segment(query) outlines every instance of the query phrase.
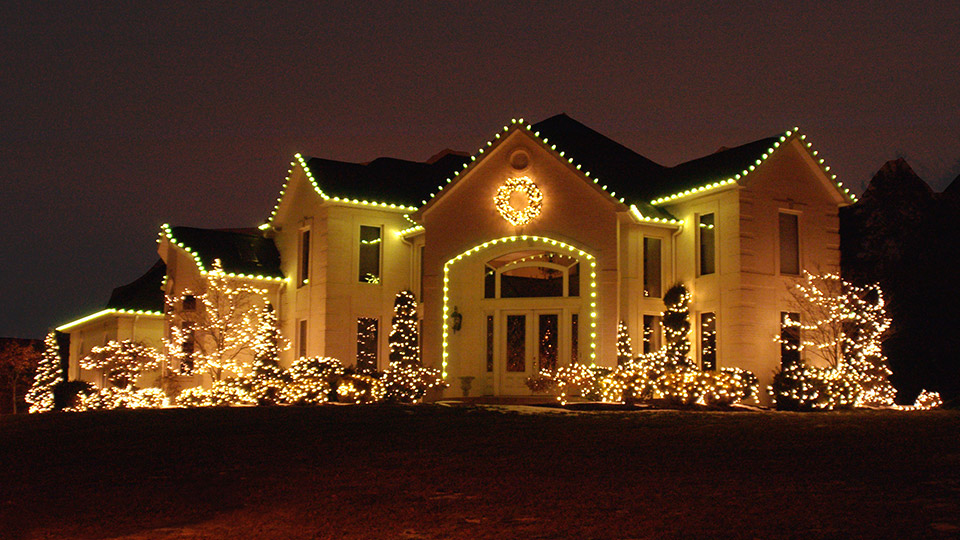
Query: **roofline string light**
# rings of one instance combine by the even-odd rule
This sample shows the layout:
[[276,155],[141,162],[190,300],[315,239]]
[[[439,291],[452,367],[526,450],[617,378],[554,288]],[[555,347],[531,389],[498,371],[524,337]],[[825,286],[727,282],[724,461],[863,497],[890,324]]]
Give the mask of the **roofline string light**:
[[275,205],[267,222],[258,227],[262,230],[269,228],[275,218],[284,195],[288,186],[295,167],[299,164],[306,175],[312,186],[324,201],[329,201],[344,204],[366,207],[373,207],[385,210],[392,210],[410,212],[417,210],[415,207],[410,207],[398,204],[348,198],[335,196],[331,196],[323,192],[308,166],[301,153],[297,152],[294,156],[297,161],[291,161],[287,177],[286,177]]
[[[493,139],[487,141],[485,147],[490,148],[495,142],[501,138],[502,133],[509,132],[511,125],[518,125],[518,129],[524,129],[557,157],[569,164],[588,179],[592,179],[593,183],[606,195],[621,204],[626,204],[625,198],[617,197],[615,192],[607,191],[607,185],[600,185],[600,178],[591,178],[590,171],[582,171],[582,165],[574,162],[574,158],[565,156],[565,152],[557,149],[556,144],[550,145],[548,138],[542,138],[539,132],[533,131],[533,126],[529,124],[524,124],[524,118],[511,119],[511,124],[505,125],[502,131],[495,134]],[[445,182],[439,186],[436,192],[430,194],[429,198],[421,201],[423,206],[440,194],[444,187],[469,168],[477,161],[477,156],[484,154],[485,148],[481,147],[478,152],[470,157],[470,161],[463,165],[463,170],[454,172],[452,177],[447,178]]]
[[589,295],[590,317],[590,353],[591,363],[595,363],[597,355],[597,288],[596,257],[585,251],[561,241],[539,236],[527,235],[519,235],[498,238],[475,246],[450,259],[444,264],[443,285],[442,328],[442,378],[447,378],[448,341],[450,334],[449,318],[451,314],[449,306],[450,297],[450,269],[455,263],[488,247],[503,243],[514,242],[540,242],[565,249],[590,262],[590,291]]
[[857,198],[848,188],[844,188],[842,182],[837,181],[837,176],[829,172],[831,168],[825,164],[824,159],[817,157],[818,151],[812,149],[812,144],[806,141],[806,135],[800,134],[797,126],[780,136],[778,141],[774,141],[773,146],[767,149],[763,155],[740,173],[729,178],[652,200],[651,205],[657,205],[674,201],[678,199],[735,184],[754,170],[770,157],[780,146],[793,136],[797,136],[824,173],[834,182],[839,193],[850,202],[856,202]]
[[642,222],[662,225],[667,226],[682,226],[684,222],[682,219],[671,219],[652,217],[647,217],[643,215],[636,205],[630,204],[630,213],[637,219]]
[[110,314],[135,315],[141,315],[163,317],[163,312],[148,310],[133,310],[113,308],[108,308],[98,312],[85,316],[60,326],[55,330],[63,332],[82,324]]
[[[191,255],[199,270],[201,275],[206,276],[212,273],[206,269],[198,253],[188,246],[177,240],[173,235],[170,225],[165,223],[161,227],[161,231],[159,234],[158,243],[165,237],[172,244],[184,250],[187,254]],[[273,282],[290,282],[289,278],[228,272],[224,272],[224,275],[228,277]]]

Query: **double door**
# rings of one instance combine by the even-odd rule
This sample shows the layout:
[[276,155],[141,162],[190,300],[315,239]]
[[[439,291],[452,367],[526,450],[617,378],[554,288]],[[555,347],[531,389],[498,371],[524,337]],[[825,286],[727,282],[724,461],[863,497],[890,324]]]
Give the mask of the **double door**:
[[561,331],[561,310],[505,310],[500,312],[500,335],[499,360],[496,364],[496,375],[499,383],[496,394],[501,395],[527,395],[531,393],[525,381],[543,369],[554,369],[560,365],[562,340]]

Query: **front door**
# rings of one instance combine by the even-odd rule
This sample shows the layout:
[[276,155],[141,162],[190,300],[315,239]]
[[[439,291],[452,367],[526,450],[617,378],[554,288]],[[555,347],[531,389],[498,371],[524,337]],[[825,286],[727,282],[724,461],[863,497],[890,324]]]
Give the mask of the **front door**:
[[501,316],[502,344],[498,368],[500,382],[498,395],[527,395],[532,394],[526,384],[526,380],[543,369],[555,369],[558,365],[560,354],[560,310],[525,310],[521,311],[503,311]]

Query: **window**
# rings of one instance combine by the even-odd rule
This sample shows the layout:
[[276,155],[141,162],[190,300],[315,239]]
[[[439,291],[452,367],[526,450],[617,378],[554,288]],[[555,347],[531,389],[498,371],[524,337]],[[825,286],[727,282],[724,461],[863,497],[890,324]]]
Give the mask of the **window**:
[[377,369],[378,365],[378,318],[361,317],[357,319],[357,361],[356,366],[361,371],[372,371]]
[[657,298],[661,297],[661,239],[644,237],[643,242],[643,275],[644,297],[650,297]]
[[785,213],[781,212],[779,215],[779,239],[780,261],[780,274],[799,275],[800,271],[799,256],[799,246],[798,215],[790,213]]
[[716,253],[715,236],[715,218],[713,213],[700,215],[698,219],[699,259],[699,275],[706,275],[715,273],[715,257]]
[[494,317],[491,315],[486,315],[486,372],[493,372],[494,363],[493,359],[494,355]]
[[184,295],[182,302],[182,311],[196,311],[196,297],[193,295]]
[[183,339],[181,347],[184,355],[181,359],[180,366],[180,372],[184,374],[189,374],[193,372],[194,363],[192,358],[196,348],[196,342],[193,322],[183,322],[181,325]]
[[795,312],[781,312],[781,369],[786,368],[787,366],[799,364],[801,360],[800,353],[800,314]]
[[571,363],[578,363],[579,359],[579,319],[578,314],[574,313],[571,318]]
[[299,249],[298,280],[298,287],[301,287],[309,282],[309,277],[310,233],[310,229],[300,230]]
[[380,283],[381,228],[373,226],[360,226],[360,233],[359,260],[359,281],[367,283]]
[[303,358],[307,357],[307,320],[299,320],[298,327],[298,358]]
[[662,340],[662,334],[661,317],[653,315],[643,315],[643,350],[644,354],[656,351],[661,348]]
[[419,259],[420,263],[419,270],[419,295],[421,299],[424,297],[424,287],[425,265],[425,246],[420,246],[419,251]]
[[484,298],[521,298],[579,296],[580,288],[580,269],[578,260],[568,255],[548,251],[531,250],[514,252],[502,255],[487,262],[484,268]]
[[715,371],[717,368],[717,342],[716,319],[715,313],[711,312],[705,312],[700,315],[701,367],[703,371]]

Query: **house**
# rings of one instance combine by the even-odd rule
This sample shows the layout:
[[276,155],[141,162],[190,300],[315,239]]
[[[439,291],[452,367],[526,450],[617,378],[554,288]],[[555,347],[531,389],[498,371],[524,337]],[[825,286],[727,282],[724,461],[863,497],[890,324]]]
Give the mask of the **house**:
[[[513,120],[472,156],[447,152],[421,163],[383,157],[362,165],[296,155],[274,210],[259,230],[218,231],[163,226],[158,251],[166,266],[165,293],[195,290],[218,258],[229,276],[261,285],[278,314],[282,332],[292,344],[280,360],[287,366],[298,356],[333,356],[348,364],[384,368],[388,363],[388,338],[395,294],[409,288],[418,298],[423,364],[440,367],[448,381],[470,376],[471,395],[513,396],[530,394],[524,381],[539,370],[576,362],[615,366],[618,322],[622,321],[642,353],[661,346],[662,295],[674,283],[683,282],[691,293],[692,356],[703,369],[737,367],[753,371],[765,386],[781,364],[781,347],[772,337],[780,333],[782,318],[794,310],[788,290],[805,269],[816,273],[840,270],[838,208],[854,201],[797,128],[671,167],[661,166],[562,113],[533,125]],[[60,328],[71,333],[84,327],[76,322]],[[452,384],[446,395],[460,395],[460,384]],[[177,320],[168,313],[166,334]]]

